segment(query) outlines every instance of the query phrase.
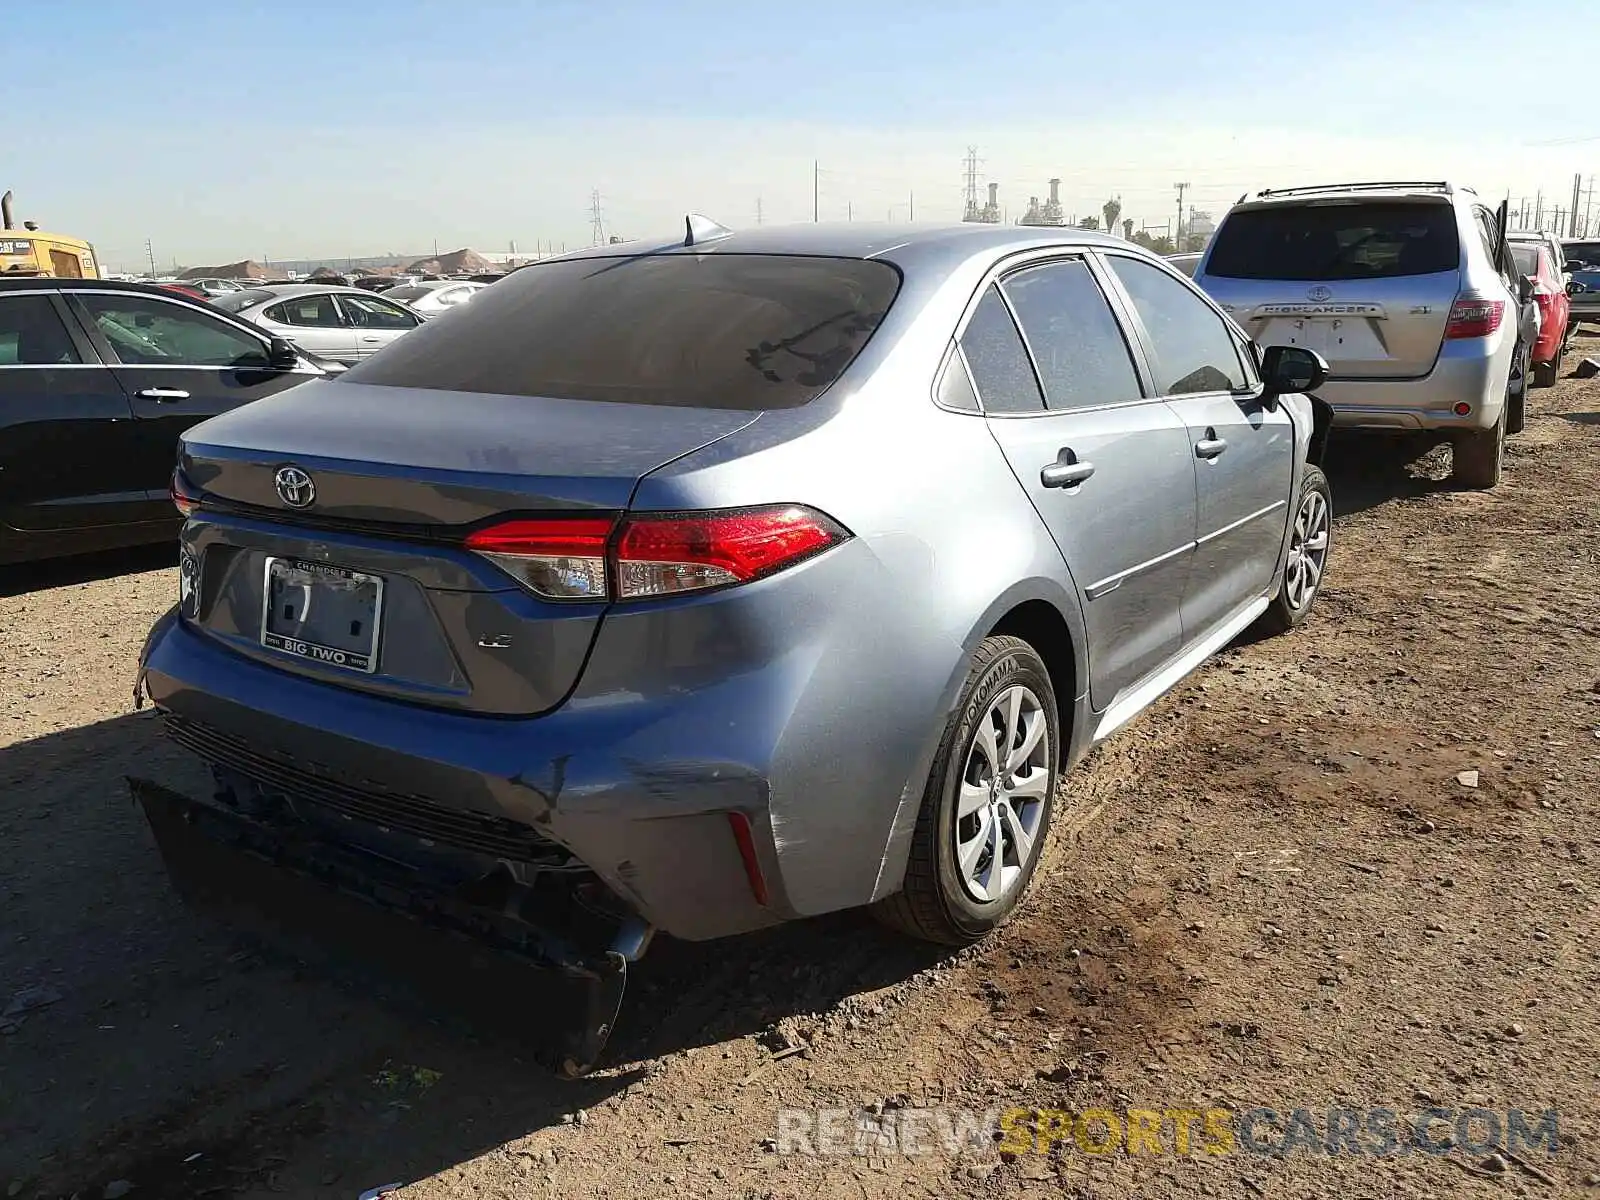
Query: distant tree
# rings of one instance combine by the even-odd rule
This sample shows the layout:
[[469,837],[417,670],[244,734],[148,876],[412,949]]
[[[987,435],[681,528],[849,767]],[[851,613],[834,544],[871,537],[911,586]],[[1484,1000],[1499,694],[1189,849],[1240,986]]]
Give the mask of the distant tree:
[[1099,230],[1099,218],[1090,215],[1082,218],[1078,224],[1078,228],[1086,230]]
[[1148,232],[1144,230],[1140,230],[1136,232],[1131,231],[1131,221],[1129,221],[1126,226],[1129,229],[1128,238],[1136,244],[1148,249],[1153,247],[1155,241]]
[[1107,200],[1103,206],[1102,211],[1104,218],[1104,228],[1109,231],[1113,231],[1117,228],[1122,209],[1120,197],[1113,196]]
[[1122,221],[1123,237],[1127,240],[1133,240],[1133,229],[1134,223],[1131,218],[1127,218]]

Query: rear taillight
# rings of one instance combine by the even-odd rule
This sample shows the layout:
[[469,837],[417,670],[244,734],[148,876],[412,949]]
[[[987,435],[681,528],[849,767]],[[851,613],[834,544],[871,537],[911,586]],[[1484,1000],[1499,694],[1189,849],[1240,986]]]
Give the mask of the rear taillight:
[[1498,330],[1503,320],[1505,303],[1499,300],[1459,298],[1453,302],[1449,315],[1445,335],[1446,339],[1462,339],[1488,336]]
[[199,492],[193,488],[183,476],[181,471],[175,470],[171,478],[170,487],[170,496],[179,513],[185,518],[192,516],[199,506],[201,498]]
[[825,515],[803,506],[784,505],[732,511],[627,516],[617,520],[588,517],[511,520],[472,533],[465,546],[495,563],[535,594],[550,600],[630,600],[678,594],[749,582],[780,571],[847,539],[851,534]]
[[612,518],[564,518],[514,520],[476,531],[467,537],[465,545],[496,564],[532,592],[544,598],[562,600],[601,600],[608,599],[606,549],[614,527]]

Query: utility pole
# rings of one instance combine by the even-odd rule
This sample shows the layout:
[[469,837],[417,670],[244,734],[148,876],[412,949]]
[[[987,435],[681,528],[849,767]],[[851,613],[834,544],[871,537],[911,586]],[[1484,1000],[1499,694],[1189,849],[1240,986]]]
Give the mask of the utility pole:
[[963,220],[969,222],[977,222],[980,218],[977,177],[980,161],[977,155],[977,147],[969,144],[965,161],[965,186],[966,194]]
[[1536,191],[1534,215],[1534,229],[1543,231],[1543,217],[1542,190]]
[[153,255],[152,239],[147,238],[145,241],[145,246],[149,268],[149,274],[152,278],[157,274],[155,261]]
[[755,209],[756,223],[759,227],[763,222],[763,210],[762,199],[759,195],[756,199]]
[[820,165],[819,160],[814,160],[813,181],[813,219],[816,224],[820,219],[819,197],[820,193]]
[[603,213],[601,202],[601,194],[598,189],[592,189],[591,194],[591,236],[593,245],[604,244],[605,240]]
[[1568,237],[1574,237],[1578,235],[1577,223],[1578,219],[1578,205],[1581,193],[1582,181],[1581,172],[1574,175],[1572,202],[1569,217],[1569,224]]
[[908,192],[908,220],[914,222],[915,218],[914,191]]
[[1585,188],[1584,204],[1583,227],[1581,236],[1587,237],[1590,226],[1591,207],[1594,190],[1594,178],[1591,174],[1586,190]]
[[847,202],[847,221],[853,221],[853,202]]
[[1182,252],[1184,248],[1183,243],[1184,211],[1184,193],[1191,185],[1186,181],[1173,184],[1178,193],[1177,206],[1177,223],[1174,243],[1177,251]]

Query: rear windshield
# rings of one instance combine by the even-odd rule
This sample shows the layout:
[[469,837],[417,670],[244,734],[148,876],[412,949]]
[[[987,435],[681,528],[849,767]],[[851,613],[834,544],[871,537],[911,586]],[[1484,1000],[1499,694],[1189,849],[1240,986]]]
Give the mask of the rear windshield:
[[413,285],[395,287],[385,290],[388,298],[408,301],[422,298],[440,289]]
[[1600,243],[1594,242],[1569,242],[1562,242],[1564,254],[1570,263],[1574,261],[1589,264],[1600,263]]
[[899,290],[900,274],[888,264],[868,260],[794,256],[674,253],[550,262],[524,268],[484,291],[453,320],[424,326],[342,376],[348,382],[542,397],[757,411],[804,405],[838,379],[878,327]]
[[1328,204],[1282,205],[1231,212],[1217,233],[1204,273],[1220,277],[1271,280],[1354,280],[1430,274],[1458,269],[1459,251],[1454,208],[1439,203],[1363,202]]

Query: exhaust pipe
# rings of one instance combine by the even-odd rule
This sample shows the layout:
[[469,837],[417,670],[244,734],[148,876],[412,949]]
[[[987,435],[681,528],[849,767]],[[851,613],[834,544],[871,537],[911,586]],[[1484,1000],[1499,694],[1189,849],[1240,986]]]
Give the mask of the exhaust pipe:
[[13,193],[8,189],[0,199],[0,219],[5,230],[10,230],[14,228],[12,205]]

